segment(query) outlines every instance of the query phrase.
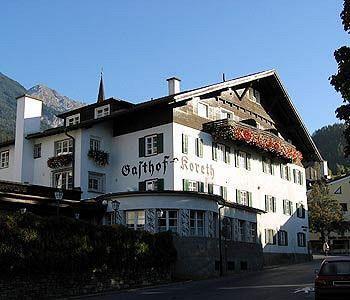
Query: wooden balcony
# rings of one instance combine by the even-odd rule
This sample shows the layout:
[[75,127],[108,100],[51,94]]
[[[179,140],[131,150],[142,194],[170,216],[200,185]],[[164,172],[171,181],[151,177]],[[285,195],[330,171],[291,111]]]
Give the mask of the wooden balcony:
[[226,142],[239,142],[259,150],[281,158],[290,162],[301,162],[302,158],[302,153],[297,150],[295,146],[291,144],[274,134],[265,130],[262,130],[247,124],[227,119],[223,119],[203,124],[203,130],[211,134],[215,142],[225,141]]

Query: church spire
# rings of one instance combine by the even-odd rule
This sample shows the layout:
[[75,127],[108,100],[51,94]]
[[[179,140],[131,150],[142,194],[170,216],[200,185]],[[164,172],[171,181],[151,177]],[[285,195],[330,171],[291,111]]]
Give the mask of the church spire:
[[105,99],[104,92],[103,77],[103,71],[101,71],[101,75],[100,79],[99,90],[97,100],[98,104],[99,103],[103,102]]

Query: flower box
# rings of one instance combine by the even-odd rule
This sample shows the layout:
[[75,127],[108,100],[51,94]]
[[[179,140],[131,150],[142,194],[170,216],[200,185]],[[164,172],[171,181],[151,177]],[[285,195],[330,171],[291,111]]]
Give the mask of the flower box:
[[73,160],[73,155],[71,154],[62,154],[64,155],[55,156],[48,159],[47,164],[49,168],[54,169],[65,167],[71,164]]
[[301,162],[303,157],[301,152],[300,152],[292,145],[284,140],[273,134],[262,130],[257,129],[247,125],[224,119],[226,120],[220,120],[204,124],[204,130],[210,133],[215,141],[223,140],[230,141],[239,141],[245,144],[275,155],[286,160],[294,162]]
[[100,166],[104,166],[109,164],[109,154],[106,152],[102,150],[96,150],[90,149],[88,153],[88,157],[93,160],[94,160],[95,163]]

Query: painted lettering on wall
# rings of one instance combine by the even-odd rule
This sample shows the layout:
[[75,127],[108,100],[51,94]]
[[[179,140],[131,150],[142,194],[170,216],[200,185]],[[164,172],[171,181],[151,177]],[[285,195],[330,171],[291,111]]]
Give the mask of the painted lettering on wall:
[[212,165],[207,163],[208,164],[202,164],[196,163],[189,161],[187,156],[182,156],[181,160],[181,164],[180,168],[184,170],[187,170],[201,174],[209,176],[210,176],[213,180],[215,175],[214,173],[214,169]]
[[140,179],[142,175],[146,175],[149,174],[149,176],[153,176],[156,172],[159,173],[165,174],[167,170],[168,166],[169,163],[173,163],[179,159],[175,158],[171,159],[173,160],[169,160],[170,156],[164,156],[163,160],[162,161],[154,162],[151,160],[147,162],[142,160],[137,163],[139,164],[133,165],[127,164],[122,166],[121,171],[122,175],[125,176],[130,176],[128,175],[136,176]]

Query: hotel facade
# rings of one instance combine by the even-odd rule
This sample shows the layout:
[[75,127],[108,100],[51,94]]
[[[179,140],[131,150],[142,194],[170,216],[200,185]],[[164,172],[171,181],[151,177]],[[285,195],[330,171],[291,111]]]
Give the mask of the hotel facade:
[[[112,98],[106,99],[100,95],[97,102],[59,115],[64,121],[64,126],[40,131],[42,101],[27,95],[17,98],[16,139],[0,145],[0,180],[65,189],[81,189],[82,201],[108,204],[102,222],[106,224],[121,223],[133,229],[142,229],[154,232],[170,230],[183,241],[190,241],[179,252],[179,256],[185,256],[197,251],[196,245],[207,243],[217,240],[221,231],[221,239],[231,246],[235,255],[226,254],[226,269],[234,268],[249,269],[259,264],[254,257],[254,249],[260,249],[265,263],[270,264],[279,259],[304,258],[308,256],[308,228],[306,186],[306,169],[321,170],[319,176],[326,175],[326,166],[276,72],[270,70],[187,91],[180,91],[180,79],[168,78],[169,95],[161,98],[138,104]],[[217,269],[217,243],[213,242],[212,269]],[[250,251],[250,258],[238,261],[234,259]],[[118,200],[118,209],[112,209],[111,203]]]

